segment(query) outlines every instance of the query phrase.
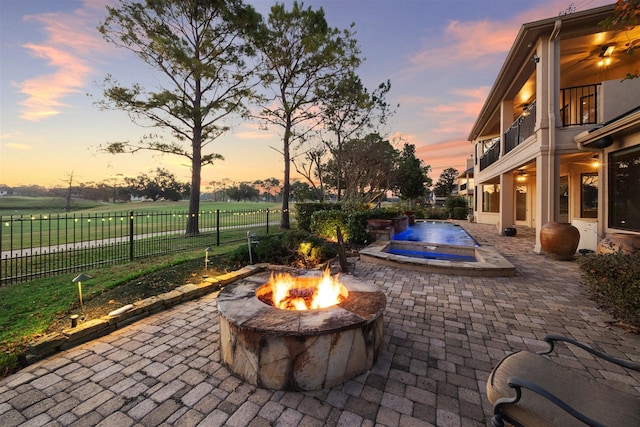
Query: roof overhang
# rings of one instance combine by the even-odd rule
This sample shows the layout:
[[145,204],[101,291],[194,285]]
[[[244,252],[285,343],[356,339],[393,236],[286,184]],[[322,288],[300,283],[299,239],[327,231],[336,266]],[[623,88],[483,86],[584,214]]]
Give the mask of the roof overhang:
[[589,131],[582,132],[574,137],[574,141],[579,148],[596,149],[603,149],[609,146],[613,143],[613,137],[617,135],[624,134],[635,130],[640,131],[640,107],[608,123],[601,127],[593,129]]
[[604,6],[583,11],[549,18],[524,24],[519,31],[498,75],[474,124],[468,137],[468,141],[473,141],[481,135],[484,129],[493,116],[499,113],[502,100],[507,99],[516,94],[510,92],[524,82],[517,79],[526,79],[526,71],[531,74],[535,68],[535,62],[531,61],[539,39],[545,37],[551,37],[557,29],[556,22],[561,21],[560,32],[576,36],[590,34],[602,27],[601,22],[613,13],[615,4]]

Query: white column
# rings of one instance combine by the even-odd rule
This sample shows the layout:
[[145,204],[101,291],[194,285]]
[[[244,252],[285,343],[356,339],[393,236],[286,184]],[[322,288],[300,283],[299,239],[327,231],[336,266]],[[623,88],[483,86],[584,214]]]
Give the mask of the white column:
[[500,178],[501,182],[500,197],[500,209],[499,234],[503,234],[504,227],[512,227],[515,223],[514,209],[515,207],[514,198],[514,175],[512,172],[502,173]]
[[541,249],[539,236],[541,227],[549,221],[553,221],[559,216],[559,206],[557,194],[557,190],[559,183],[559,164],[555,150],[557,118],[559,110],[560,70],[560,41],[557,37],[560,31],[560,21],[558,20],[553,32],[550,37],[541,39],[537,49],[540,61],[537,65],[536,96],[537,102],[536,135],[540,151],[536,159],[536,199],[535,208],[536,240],[533,252],[540,253]]

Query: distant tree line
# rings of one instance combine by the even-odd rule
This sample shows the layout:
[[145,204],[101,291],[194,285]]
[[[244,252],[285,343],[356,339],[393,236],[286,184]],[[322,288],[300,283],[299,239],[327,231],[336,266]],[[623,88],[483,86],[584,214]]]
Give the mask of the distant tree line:
[[[338,200],[338,183],[343,182],[343,200],[360,203],[383,200],[389,191],[412,204],[418,201],[425,201],[431,181],[428,175],[430,167],[415,157],[415,146],[406,143],[401,150],[394,148],[390,142],[372,133],[362,141],[351,140],[345,143],[343,149],[343,161],[345,166],[340,172],[332,158],[318,166],[305,182],[294,178],[289,187],[288,198],[296,202]],[[78,198],[105,202],[120,203],[135,200],[161,200],[176,201],[189,199],[192,193],[189,183],[179,182],[173,174],[164,168],[158,168],[153,172],[141,174],[135,177],[113,177],[107,181],[80,183],[74,182],[72,173],[63,185],[48,188],[36,185],[12,187],[0,183],[0,194],[15,196]],[[257,180],[236,182],[226,178],[220,181],[210,181],[199,194],[199,199],[218,201],[261,201],[273,203],[280,202],[285,197],[283,184],[276,177]],[[449,173],[447,183],[452,184],[453,177]]]

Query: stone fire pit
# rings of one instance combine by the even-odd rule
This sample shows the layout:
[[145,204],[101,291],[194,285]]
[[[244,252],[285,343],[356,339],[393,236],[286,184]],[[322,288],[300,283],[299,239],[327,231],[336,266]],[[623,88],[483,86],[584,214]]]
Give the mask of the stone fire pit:
[[[349,293],[348,298],[336,306],[306,311],[282,310],[266,304],[257,298],[256,290],[269,281],[269,273],[263,273],[224,287],[217,298],[220,317],[220,345],[222,362],[235,374],[251,384],[265,388],[281,390],[317,390],[338,385],[372,368],[382,347],[383,337],[383,312],[386,305],[386,296],[374,285],[350,276],[340,276],[339,280]],[[321,272],[305,272],[305,277],[315,273],[319,276]]]

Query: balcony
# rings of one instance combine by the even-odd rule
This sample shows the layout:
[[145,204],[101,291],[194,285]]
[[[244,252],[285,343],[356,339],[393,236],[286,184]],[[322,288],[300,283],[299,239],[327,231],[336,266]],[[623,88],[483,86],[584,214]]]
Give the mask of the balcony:
[[[598,124],[598,97],[601,90],[601,83],[560,89],[559,99],[561,107],[560,114],[563,127]],[[482,141],[483,151],[479,161],[481,171],[499,160],[501,153],[501,145],[504,144],[503,155],[512,151],[535,133],[535,126],[537,109],[535,101],[525,109],[522,115],[515,120],[504,134],[502,139],[498,138]]]

